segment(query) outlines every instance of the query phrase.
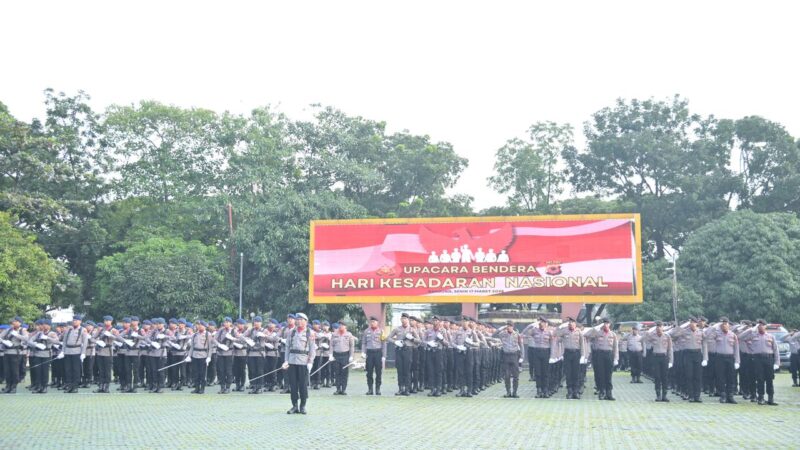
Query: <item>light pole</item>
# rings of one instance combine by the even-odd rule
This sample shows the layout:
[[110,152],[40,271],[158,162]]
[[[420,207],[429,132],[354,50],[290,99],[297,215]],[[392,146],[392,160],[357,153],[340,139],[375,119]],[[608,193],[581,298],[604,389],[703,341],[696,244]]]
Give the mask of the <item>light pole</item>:
[[240,257],[239,288],[239,313],[238,315],[241,320],[242,317],[242,297],[243,275],[243,253],[240,253]]
[[667,269],[672,271],[672,305],[674,320],[674,324],[678,325],[677,316],[678,299],[677,282],[676,253],[678,252],[674,250],[670,252],[665,248],[664,250],[671,256],[672,262],[672,267]]

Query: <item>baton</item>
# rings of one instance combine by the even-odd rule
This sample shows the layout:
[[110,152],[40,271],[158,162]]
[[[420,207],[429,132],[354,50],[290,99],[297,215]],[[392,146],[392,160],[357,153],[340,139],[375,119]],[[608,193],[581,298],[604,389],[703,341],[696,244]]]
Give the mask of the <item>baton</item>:
[[315,371],[308,376],[312,376],[318,372],[332,361],[330,359],[322,365]]
[[51,359],[50,359],[30,367],[29,366],[29,370],[40,366],[56,360],[60,358],[56,357]]
[[254,380],[267,376],[277,372],[282,369],[282,367],[278,367],[278,368],[274,370],[256,377],[248,379],[251,383]]
[[162,368],[158,369],[158,371],[162,371],[170,368],[181,364],[186,362],[185,359],[185,357],[183,357],[179,362],[166,366]]

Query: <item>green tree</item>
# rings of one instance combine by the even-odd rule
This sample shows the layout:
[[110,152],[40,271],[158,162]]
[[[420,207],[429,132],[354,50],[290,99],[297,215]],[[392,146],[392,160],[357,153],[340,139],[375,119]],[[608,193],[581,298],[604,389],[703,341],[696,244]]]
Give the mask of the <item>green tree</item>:
[[619,100],[613,108],[605,108],[595,113],[584,129],[588,144],[586,151],[570,148],[564,154],[570,174],[570,180],[577,192],[589,192],[633,203],[642,215],[643,224],[654,246],[653,259],[663,258],[665,243],[679,248],[692,230],[728,212],[733,193],[738,192],[741,181],[728,169],[733,135],[733,123],[690,113],[687,101],[677,96],[670,101],[638,100],[625,101]]
[[740,197],[740,208],[751,208],[760,212],[772,212],[787,211],[800,212],[800,141],[795,142],[794,138],[779,124],[757,116],[748,116],[735,122],[736,141],[738,145],[743,181],[743,187]]
[[310,221],[317,219],[337,219],[366,217],[366,210],[338,193],[326,191],[314,194],[302,193],[287,190],[262,196],[251,203],[235,205],[242,218],[236,231],[236,247],[245,254],[244,297],[246,310],[261,313],[273,313],[276,317],[302,309],[328,317],[343,317],[348,313],[354,318],[358,313],[358,305],[307,305],[308,293]]
[[724,315],[736,319],[750,319],[763,318],[769,321],[778,321],[794,326],[800,325],[800,221],[794,214],[786,213],[760,214],[746,210],[733,213],[700,228],[688,239],[678,260],[678,272],[681,280],[703,298],[705,312],[711,319]]
[[57,265],[35,241],[35,237],[31,234],[22,232],[13,225],[13,219],[8,213],[0,212],[0,317],[7,319],[14,316],[19,315],[28,320],[41,316],[46,306],[50,304],[51,294],[59,273]]
[[560,166],[560,155],[573,148],[573,131],[569,124],[560,125],[552,122],[537,122],[528,129],[528,140],[516,138],[510,140],[496,152],[495,174],[489,178],[489,185],[499,192],[508,195],[507,202],[509,206],[519,208],[525,211],[533,211],[550,212],[555,198],[562,192],[565,176]]
[[193,197],[214,194],[218,189],[218,177],[222,170],[230,141],[222,129],[219,116],[214,112],[203,109],[184,109],[151,101],[143,101],[137,106],[112,106],[108,110],[105,122],[106,139],[121,161],[118,168],[121,177],[114,186],[116,194],[121,197],[134,196],[147,196],[165,203],[180,197]]
[[[643,290],[644,296],[643,303],[634,305],[616,304],[608,304],[608,310],[615,321],[640,320],[660,320],[673,321],[672,275],[670,271],[671,263],[663,259],[659,260],[646,262],[643,267]],[[682,282],[682,275],[679,269],[678,298],[678,308],[677,313],[679,322],[691,317],[703,314],[703,300],[692,288]]]
[[226,275],[228,266],[225,253],[219,249],[196,241],[186,241],[174,238],[152,238],[134,245],[123,252],[104,257],[97,264],[97,297],[90,310],[98,316],[105,314],[120,315],[135,314],[145,317],[182,315],[190,319],[203,318],[218,318],[235,310],[231,298],[231,285]]

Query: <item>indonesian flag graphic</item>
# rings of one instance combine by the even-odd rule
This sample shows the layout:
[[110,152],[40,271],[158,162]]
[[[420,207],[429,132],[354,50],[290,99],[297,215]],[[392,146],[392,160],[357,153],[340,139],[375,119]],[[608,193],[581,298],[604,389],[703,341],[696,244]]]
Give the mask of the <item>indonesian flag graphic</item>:
[[471,297],[502,296],[577,296],[610,295],[631,296],[636,294],[637,260],[638,251],[635,221],[638,215],[624,218],[611,218],[571,220],[541,220],[481,221],[453,219],[418,220],[404,223],[360,223],[312,221],[311,266],[312,298],[341,296],[366,297],[425,297],[448,296]]

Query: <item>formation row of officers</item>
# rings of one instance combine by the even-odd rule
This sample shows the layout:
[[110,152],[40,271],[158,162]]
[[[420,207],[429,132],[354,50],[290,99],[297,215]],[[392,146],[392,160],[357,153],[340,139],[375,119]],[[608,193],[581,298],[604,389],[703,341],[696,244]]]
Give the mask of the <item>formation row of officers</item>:
[[[523,351],[527,352],[531,379],[536,383],[536,398],[550,397],[566,382],[567,398],[578,399],[583,393],[587,365],[593,365],[596,393],[601,400],[613,400],[612,371],[618,366],[621,352],[630,363],[632,382],[640,382],[643,368],[653,376],[657,401],[667,401],[668,385],[692,402],[699,402],[701,389],[720,396],[720,402],[732,403],[738,372],[741,388],[758,403],[774,404],[773,371],[780,362],[775,339],[766,331],[764,322],[736,324],[733,328],[726,318],[710,325],[702,318],[694,318],[675,328],[658,323],[652,330],[636,330],[618,337],[607,320],[592,328],[579,325],[571,318],[556,328],[542,318],[518,332],[510,320],[500,330],[463,315],[456,323],[434,317],[424,321],[403,313],[400,325],[386,335],[374,316],[360,337],[360,353],[366,363],[367,395],[380,395],[388,345],[394,346],[398,380],[397,395],[408,396],[427,389],[434,398],[456,390],[459,397],[472,397],[501,379],[505,383],[506,397],[517,398]],[[35,323],[35,329],[25,328],[17,317],[0,332],[5,393],[13,393],[25,373],[26,359],[31,371],[31,391],[44,394],[51,385],[72,394],[94,382],[98,393],[109,393],[113,373],[121,392],[133,393],[142,388],[155,393],[190,386],[193,393],[204,394],[206,385],[218,380],[220,394],[243,390],[248,378],[251,394],[281,390],[292,395],[292,413],[305,413],[309,388],[335,387],[335,395],[346,395],[349,368],[354,364],[357,340],[344,323],[312,322],[302,313],[290,314],[284,323],[255,316],[251,324],[226,317],[218,327],[212,322],[156,318],[140,322],[138,317],[125,317],[115,327],[113,317],[107,315],[99,325],[75,315],[71,324],[52,324],[44,318]],[[800,343],[800,333],[789,337]]]

